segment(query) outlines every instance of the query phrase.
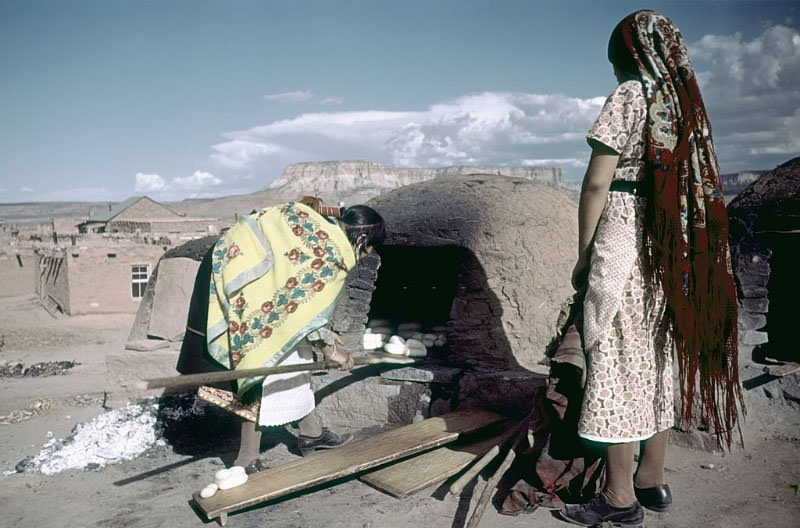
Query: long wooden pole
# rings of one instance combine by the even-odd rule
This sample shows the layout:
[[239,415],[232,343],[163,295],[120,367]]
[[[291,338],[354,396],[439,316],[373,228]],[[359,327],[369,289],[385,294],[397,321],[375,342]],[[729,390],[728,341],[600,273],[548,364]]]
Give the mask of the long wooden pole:
[[[216,383],[251,377],[258,377],[275,374],[321,370],[329,370],[340,367],[337,363],[329,361],[318,361],[310,363],[236,370],[227,370],[141,380],[139,387],[143,389],[157,389],[161,388],[168,389],[187,386],[196,386]],[[362,366],[376,364],[413,364],[418,362],[411,358],[400,356],[395,357],[375,356],[360,356],[354,358],[354,366]]]
[[467,484],[475,478],[500,452],[500,445],[496,444],[479,460],[460,477],[450,486],[449,490],[452,495],[459,495]]
[[527,435],[529,426],[533,413],[531,413],[528,417],[521,422],[510,448],[499,468],[495,472],[489,479],[479,499],[466,528],[477,528],[482,516],[495,488],[502,477],[510,467],[514,460],[516,455],[516,449],[522,441]]

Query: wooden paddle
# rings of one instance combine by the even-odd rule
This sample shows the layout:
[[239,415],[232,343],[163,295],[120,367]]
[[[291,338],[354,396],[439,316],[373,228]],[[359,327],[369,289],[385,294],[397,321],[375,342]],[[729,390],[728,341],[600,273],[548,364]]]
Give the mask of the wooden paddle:
[[[331,361],[317,361],[312,363],[236,370],[226,370],[141,380],[136,386],[141,389],[156,389],[163,388],[168,389],[187,386],[197,386],[222,382],[251,377],[258,377],[275,374],[322,370],[339,369],[339,364]],[[418,363],[417,359],[403,356],[379,355],[372,355],[353,357],[355,367],[378,364],[394,364],[409,365]]]

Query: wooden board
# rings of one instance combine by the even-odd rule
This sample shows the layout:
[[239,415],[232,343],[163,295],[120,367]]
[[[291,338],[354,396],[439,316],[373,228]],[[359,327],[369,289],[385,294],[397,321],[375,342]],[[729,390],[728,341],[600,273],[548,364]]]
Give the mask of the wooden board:
[[347,476],[454,441],[462,434],[467,434],[503,420],[503,416],[487,411],[470,409],[458,411],[428,419],[347,444],[333,450],[321,451],[277,467],[267,469],[251,475],[246,483],[238,487],[217,492],[214,496],[205,499],[200,497],[198,492],[193,495],[194,500],[209,519],[220,518],[221,523],[225,521],[228,513]]
[[800,370],[800,363],[793,362],[790,362],[779,365],[776,365],[765,367],[765,371],[772,376],[781,377],[791,374]]
[[491,434],[476,434],[475,437],[437,448],[365,474],[359,477],[362,481],[391,495],[400,498],[414,493],[445,480],[458,473],[487,452],[495,445],[503,444],[514,430],[517,422],[506,422],[491,430]]

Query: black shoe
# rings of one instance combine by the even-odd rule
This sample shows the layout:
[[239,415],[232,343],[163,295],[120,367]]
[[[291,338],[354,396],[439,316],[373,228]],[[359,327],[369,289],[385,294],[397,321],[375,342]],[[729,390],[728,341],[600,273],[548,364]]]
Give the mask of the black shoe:
[[268,468],[266,465],[261,459],[257,458],[245,466],[245,474],[250,475],[256,473]]
[[299,435],[297,438],[297,446],[303,457],[313,453],[317,450],[336,448],[349,442],[353,438],[351,434],[338,435],[323,427],[321,435],[314,437]]
[[580,504],[567,504],[559,511],[559,515],[566,521],[583,526],[595,526],[609,521],[616,526],[627,526],[640,525],[644,518],[644,512],[639,502],[634,502],[631,506],[624,508],[619,508],[609,505],[602,494],[597,494],[586,503]]
[[664,512],[668,510],[672,503],[672,498],[669,486],[665,483],[657,486],[648,488],[639,488],[634,486],[634,491],[637,499],[643,507],[656,512]]

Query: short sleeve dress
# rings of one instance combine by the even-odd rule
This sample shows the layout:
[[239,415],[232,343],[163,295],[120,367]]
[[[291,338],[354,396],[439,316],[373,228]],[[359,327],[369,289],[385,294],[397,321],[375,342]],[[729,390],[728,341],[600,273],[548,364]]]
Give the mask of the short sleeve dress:
[[[628,191],[609,191],[607,202],[598,224],[592,249],[583,317],[584,344],[587,356],[587,380],[578,431],[580,436],[594,441],[614,443],[642,440],[671,427],[674,422],[672,375],[672,348],[664,324],[664,301],[660,290],[651,288],[644,279],[642,251],[645,199]],[[602,143],[620,154],[613,180],[641,181],[647,178],[644,160],[647,104],[639,81],[625,81],[611,93],[587,136],[589,143]]]

